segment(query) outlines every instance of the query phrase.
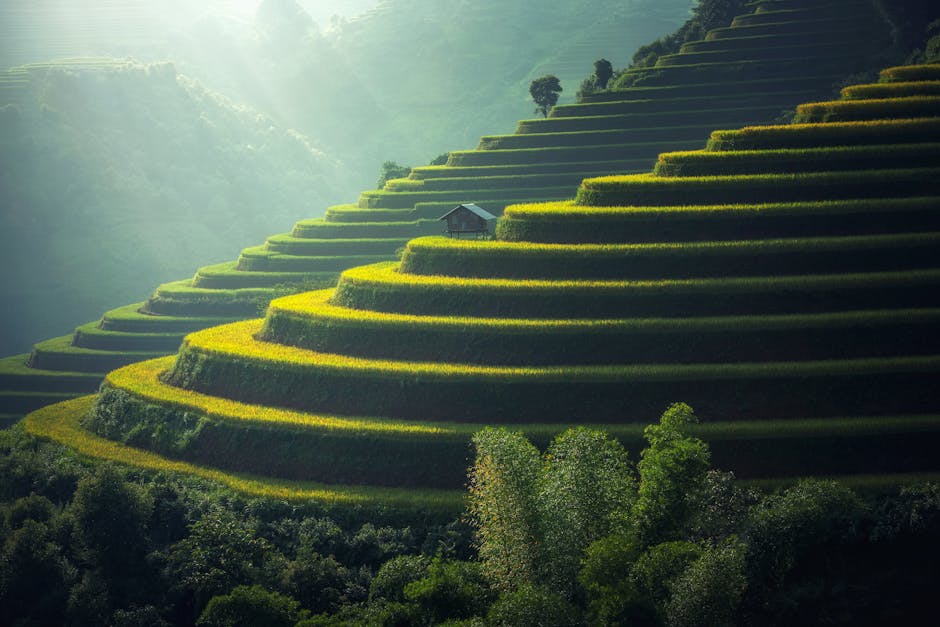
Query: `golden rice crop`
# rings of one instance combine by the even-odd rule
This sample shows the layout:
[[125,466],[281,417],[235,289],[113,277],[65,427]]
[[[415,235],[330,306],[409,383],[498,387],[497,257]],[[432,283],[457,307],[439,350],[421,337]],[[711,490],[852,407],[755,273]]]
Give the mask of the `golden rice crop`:
[[224,360],[234,359],[281,369],[311,369],[345,375],[412,379],[416,377],[459,378],[500,382],[518,378],[533,382],[574,381],[578,380],[601,381],[681,379],[720,379],[753,376],[799,375],[804,376],[831,373],[863,373],[933,369],[940,365],[940,356],[807,361],[803,362],[664,364],[523,367],[478,365],[372,359],[325,353],[256,340],[263,321],[253,320],[212,328],[188,335],[180,352],[192,352]]
[[329,503],[344,504],[420,506],[435,509],[459,510],[462,506],[463,495],[459,491],[376,488],[365,486],[333,486],[315,483],[264,478],[240,473],[230,473],[189,463],[169,459],[148,451],[138,449],[102,438],[83,430],[79,424],[81,419],[94,403],[94,397],[84,397],[44,408],[27,416],[22,422],[28,433],[64,444],[84,456],[115,462],[158,472],[168,472],[192,475],[218,483],[241,493],[257,497],[292,500],[315,500]]
[[376,432],[395,434],[445,434],[454,432],[455,427],[439,423],[429,424],[405,423],[379,419],[361,419],[319,415],[255,405],[251,405],[199,393],[165,384],[159,376],[173,365],[175,357],[164,358],[137,363],[114,371],[106,377],[106,384],[128,392],[139,398],[161,405],[169,404],[202,414],[213,419],[314,428],[333,431]]
[[923,80],[940,80],[940,64],[923,64],[917,65],[897,66],[884,69],[880,71],[879,75],[882,82],[890,82],[899,81],[903,82]]
[[379,327],[390,326],[432,328],[474,332],[485,330],[513,332],[543,332],[547,334],[583,331],[593,329],[671,330],[691,327],[701,331],[730,328],[744,330],[752,328],[769,329],[804,328],[808,326],[837,326],[869,324],[882,320],[904,320],[909,323],[923,318],[934,319],[940,310],[927,308],[919,309],[840,312],[830,312],[818,314],[784,314],[760,316],[720,316],[685,318],[557,319],[535,318],[490,318],[401,314],[346,308],[328,302],[334,290],[320,290],[278,298],[270,304],[268,316],[282,315],[329,320],[332,324],[347,324],[358,327],[371,326]]
[[833,135],[848,136],[877,133],[884,134],[900,131],[923,130],[936,130],[940,125],[940,121],[930,117],[896,120],[871,120],[825,123],[827,124],[811,123],[776,125],[747,126],[734,130],[714,130],[710,136],[710,142],[721,142],[742,140],[746,142],[752,138],[762,138],[824,135],[828,137]]
[[902,199],[857,199],[778,203],[639,207],[631,206],[589,206],[575,205],[573,201],[549,203],[511,205],[505,209],[504,218],[516,220],[578,220],[585,218],[651,219],[672,215],[680,217],[690,214],[717,214],[748,213],[781,214],[785,215],[800,214],[879,212],[887,206],[896,207],[900,210],[906,207],[935,206],[937,200],[930,198],[906,198]]
[[920,95],[935,95],[940,94],[940,80],[933,80],[929,81],[915,81],[888,83],[878,83],[848,86],[842,89],[840,93],[841,97],[847,99],[859,99],[889,97],[896,97]]

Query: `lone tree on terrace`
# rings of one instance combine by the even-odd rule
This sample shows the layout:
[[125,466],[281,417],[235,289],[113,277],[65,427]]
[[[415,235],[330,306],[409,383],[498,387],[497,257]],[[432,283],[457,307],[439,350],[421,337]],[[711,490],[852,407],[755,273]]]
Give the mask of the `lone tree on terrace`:
[[530,87],[530,95],[537,106],[536,111],[542,113],[546,118],[549,110],[557,103],[560,91],[563,91],[558,78],[553,75],[546,75],[532,81]]
[[607,85],[613,74],[613,68],[611,62],[604,58],[594,61],[594,77],[596,86],[600,89],[606,89]]

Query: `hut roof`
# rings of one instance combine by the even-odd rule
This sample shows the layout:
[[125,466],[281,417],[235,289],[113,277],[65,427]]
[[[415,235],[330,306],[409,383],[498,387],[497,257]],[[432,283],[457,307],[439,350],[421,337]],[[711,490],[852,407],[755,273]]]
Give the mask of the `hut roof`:
[[488,221],[497,219],[496,216],[490,213],[484,209],[472,203],[467,203],[459,205],[439,218],[439,220],[443,220],[455,212],[463,208],[470,211],[482,219]]

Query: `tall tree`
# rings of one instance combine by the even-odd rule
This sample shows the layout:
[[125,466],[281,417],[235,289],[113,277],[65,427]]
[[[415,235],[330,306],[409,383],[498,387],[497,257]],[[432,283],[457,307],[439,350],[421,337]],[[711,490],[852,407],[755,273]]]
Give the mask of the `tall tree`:
[[486,428],[476,434],[473,439],[477,452],[469,483],[469,510],[477,530],[480,557],[487,575],[499,589],[510,590],[523,583],[535,581],[540,563],[539,547],[541,535],[538,500],[538,488],[541,459],[538,450],[520,433],[494,428]]
[[608,83],[613,74],[613,68],[611,62],[604,58],[594,61],[594,77],[596,86],[601,89],[606,89]]
[[537,107],[535,112],[541,112],[546,118],[549,111],[557,102],[559,97],[559,93],[563,91],[558,78],[553,75],[546,75],[532,81],[530,85],[530,94]]
[[647,426],[643,433],[650,446],[641,453],[641,458],[637,466],[640,478],[637,500],[633,507],[633,518],[636,531],[644,546],[682,538],[682,532],[699,502],[710,462],[710,452],[707,445],[701,440],[686,434],[687,425],[699,422],[691,408],[683,403],[676,403],[669,407],[661,418],[660,423]]

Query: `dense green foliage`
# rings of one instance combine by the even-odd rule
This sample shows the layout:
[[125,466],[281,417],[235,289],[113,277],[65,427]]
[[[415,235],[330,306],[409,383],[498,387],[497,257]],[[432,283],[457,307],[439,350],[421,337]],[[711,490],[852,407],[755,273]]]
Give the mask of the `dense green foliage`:
[[[427,562],[398,557],[378,571],[392,576],[368,604],[316,619],[311,625],[340,625],[390,616],[464,620],[475,608],[477,617],[461,625],[592,625],[875,624],[887,620],[921,620],[930,610],[930,600],[922,595],[937,582],[932,566],[940,507],[935,484],[904,489],[899,497],[864,501],[849,489],[834,482],[806,481],[767,496],[737,484],[731,475],[709,469],[709,448],[688,432],[694,416],[686,405],[674,405],[646,433],[648,446],[633,472],[622,449],[602,433],[579,429],[560,435],[542,455],[521,434],[487,428],[475,437],[477,456],[470,479],[470,513],[480,550],[478,563],[441,562],[428,568]],[[486,599],[486,594],[474,589],[475,576],[456,573],[479,568],[493,590],[484,607],[468,605],[469,599]],[[454,600],[445,614],[430,597],[418,598],[413,591],[431,589]]]
[[[930,607],[919,591],[903,589],[911,568],[927,578],[916,584],[930,586],[930,559],[909,543],[916,537],[929,542],[936,519],[936,485],[909,490],[886,506],[865,504],[850,490],[833,482],[805,481],[783,492],[763,497],[734,483],[732,476],[709,470],[709,448],[687,432],[695,417],[686,405],[674,405],[644,433],[649,444],[636,467],[636,484],[621,449],[600,432],[572,431],[558,437],[542,458],[520,434],[494,430],[481,432],[475,439],[477,458],[471,473],[471,511],[477,532],[482,568],[502,594],[489,613],[488,620],[529,598],[530,613],[549,606],[569,624],[720,625],[745,624],[874,624],[896,614],[915,621]],[[898,524],[897,513],[910,506],[911,517]],[[550,557],[557,552],[567,555],[561,569]],[[507,563],[530,565],[508,574]],[[921,517],[913,512],[926,506],[934,511]],[[917,520],[932,521],[916,529],[908,525]],[[557,624],[520,618],[522,624]],[[579,512],[577,519],[566,519],[564,511]],[[555,529],[570,531],[572,535],[555,536]],[[613,479],[617,489],[605,490]]]
[[206,481],[169,474],[140,471],[130,472],[111,465],[88,466],[59,445],[44,444],[16,430],[0,432],[0,621],[7,625],[59,624],[168,625],[292,625],[304,615],[330,611],[367,599],[373,578],[381,564],[395,557],[428,561],[441,550],[450,558],[470,558],[469,539],[464,524],[394,511],[357,513],[354,507],[330,508],[311,501],[290,503],[272,498],[246,498]]

